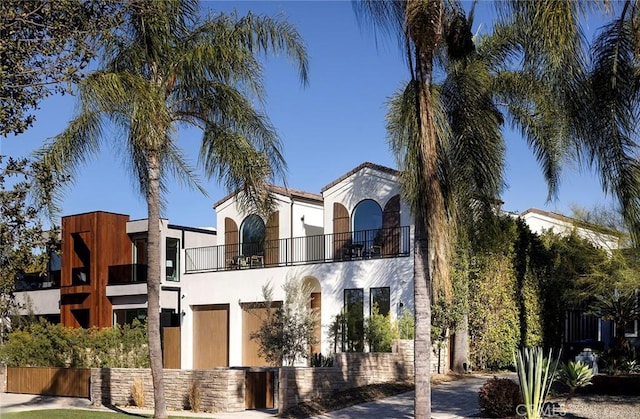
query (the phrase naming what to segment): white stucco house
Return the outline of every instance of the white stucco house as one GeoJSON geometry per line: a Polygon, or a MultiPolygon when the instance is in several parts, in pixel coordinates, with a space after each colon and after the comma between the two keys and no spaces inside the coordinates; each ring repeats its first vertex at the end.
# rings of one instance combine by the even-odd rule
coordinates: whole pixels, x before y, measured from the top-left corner
{"type": "Polygon", "coordinates": [[[614,250],[619,248],[619,242],[620,238],[612,232],[606,232],[601,228],[596,227],[564,215],[535,208],[530,208],[518,215],[523,219],[533,233],[541,234],[545,231],[552,231],[553,233],[563,235],[575,231],[578,236],[591,242],[594,246],[599,247],[608,251],[614,250]]]}
{"type": "MultiPolygon", "coordinates": [[[[182,281],[183,303],[182,307],[181,368],[206,368],[228,366],[251,366],[266,365],[258,353],[257,343],[249,338],[260,323],[262,295],[262,287],[268,283],[273,287],[275,301],[284,299],[283,285],[288,278],[300,279],[312,289],[311,305],[321,313],[317,331],[318,343],[311,352],[329,353],[333,350],[327,327],[341,311],[357,310],[362,318],[369,316],[373,304],[377,304],[381,312],[397,316],[405,309],[412,310],[413,288],[412,228],[409,210],[400,199],[397,171],[370,163],[364,163],[329,184],[318,194],[274,186],[270,189],[275,197],[275,210],[269,217],[243,212],[237,204],[237,196],[232,194],[215,203],[218,237],[217,245],[185,249],[185,274],[182,281]]],[[[349,331],[347,345],[362,346],[362,331],[349,331]]]]}

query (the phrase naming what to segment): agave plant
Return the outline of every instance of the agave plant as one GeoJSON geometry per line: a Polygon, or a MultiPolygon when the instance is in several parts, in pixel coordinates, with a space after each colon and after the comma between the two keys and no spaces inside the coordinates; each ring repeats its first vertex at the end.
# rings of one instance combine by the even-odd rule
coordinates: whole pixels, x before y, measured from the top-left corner
{"type": "Polygon", "coordinates": [[[559,367],[556,378],[559,381],[569,388],[569,393],[567,399],[568,401],[577,389],[592,384],[591,380],[593,376],[593,369],[587,365],[580,361],[574,362],[570,360],[567,364],[563,363],[559,367]]]}
{"type": "Polygon", "coordinates": [[[559,355],[554,361],[551,349],[547,357],[544,356],[542,348],[537,347],[519,349],[516,356],[516,367],[524,406],[526,410],[526,415],[527,419],[537,419],[541,418],[547,395],[555,376],[559,361],[559,355]]]}

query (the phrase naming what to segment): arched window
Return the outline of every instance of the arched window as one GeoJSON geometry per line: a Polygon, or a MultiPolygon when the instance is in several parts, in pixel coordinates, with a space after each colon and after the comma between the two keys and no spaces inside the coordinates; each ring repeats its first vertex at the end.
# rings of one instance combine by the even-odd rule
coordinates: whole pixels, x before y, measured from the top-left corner
{"type": "Polygon", "coordinates": [[[382,210],[379,204],[375,200],[367,199],[358,203],[353,212],[352,218],[353,234],[353,244],[358,245],[362,245],[364,252],[371,251],[373,246],[378,245],[376,241],[380,233],[382,226],[382,210]]]}
{"type": "Polygon", "coordinates": [[[260,216],[253,214],[245,218],[241,224],[239,233],[240,237],[241,250],[243,256],[251,256],[261,254],[263,254],[264,248],[264,244],[266,233],[265,223],[260,216]]]}

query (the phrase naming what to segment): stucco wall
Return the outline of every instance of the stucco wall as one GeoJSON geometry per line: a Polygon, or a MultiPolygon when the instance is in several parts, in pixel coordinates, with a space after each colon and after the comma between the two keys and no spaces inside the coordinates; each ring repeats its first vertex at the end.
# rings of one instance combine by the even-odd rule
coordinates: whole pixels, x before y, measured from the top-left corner
{"type": "MultiPolygon", "coordinates": [[[[174,370],[164,369],[164,375],[165,395],[168,409],[175,410],[181,410],[188,406],[188,395],[191,384],[198,381],[201,397],[201,410],[215,412],[245,411],[245,372],[241,370],[224,369],[206,370],[174,370]]],[[[123,406],[132,404],[132,385],[136,379],[140,379],[144,383],[145,407],[153,407],[153,390],[150,369],[126,369],[120,368],[91,369],[91,378],[90,399],[94,404],[115,405],[123,406]]]]}
{"type": "Polygon", "coordinates": [[[413,258],[399,257],[401,258],[375,259],[259,269],[254,269],[201,273],[185,275],[182,284],[182,290],[186,297],[182,302],[182,310],[186,313],[182,318],[182,368],[191,368],[193,364],[193,352],[185,348],[193,348],[193,308],[198,305],[229,304],[229,366],[242,366],[242,309],[240,303],[263,301],[261,290],[263,285],[270,283],[273,289],[273,300],[282,301],[285,296],[282,287],[287,278],[316,278],[320,284],[322,296],[321,320],[322,328],[321,352],[325,354],[331,352],[332,346],[328,334],[328,327],[332,322],[335,315],[340,313],[344,305],[344,288],[364,288],[364,316],[368,318],[370,311],[370,287],[389,287],[391,294],[391,317],[398,316],[405,307],[413,312],[413,258]]]}

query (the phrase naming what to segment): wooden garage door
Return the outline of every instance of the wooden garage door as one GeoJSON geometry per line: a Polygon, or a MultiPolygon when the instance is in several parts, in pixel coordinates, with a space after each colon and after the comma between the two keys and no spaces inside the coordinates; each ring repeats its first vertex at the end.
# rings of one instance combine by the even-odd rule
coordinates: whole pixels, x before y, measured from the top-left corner
{"type": "MultiPolygon", "coordinates": [[[[242,317],[242,362],[243,366],[273,366],[264,359],[259,353],[259,345],[257,341],[250,338],[252,334],[258,330],[267,317],[267,310],[262,303],[250,303],[248,304],[243,304],[242,317]]],[[[273,305],[281,304],[281,302],[274,302],[273,305]]],[[[275,307],[271,309],[276,310],[275,307]]]]}
{"type": "Polygon", "coordinates": [[[229,365],[228,347],[229,345],[229,305],[208,305],[206,306],[196,306],[193,310],[194,317],[193,326],[194,369],[207,369],[215,367],[225,367],[229,365]]]}

